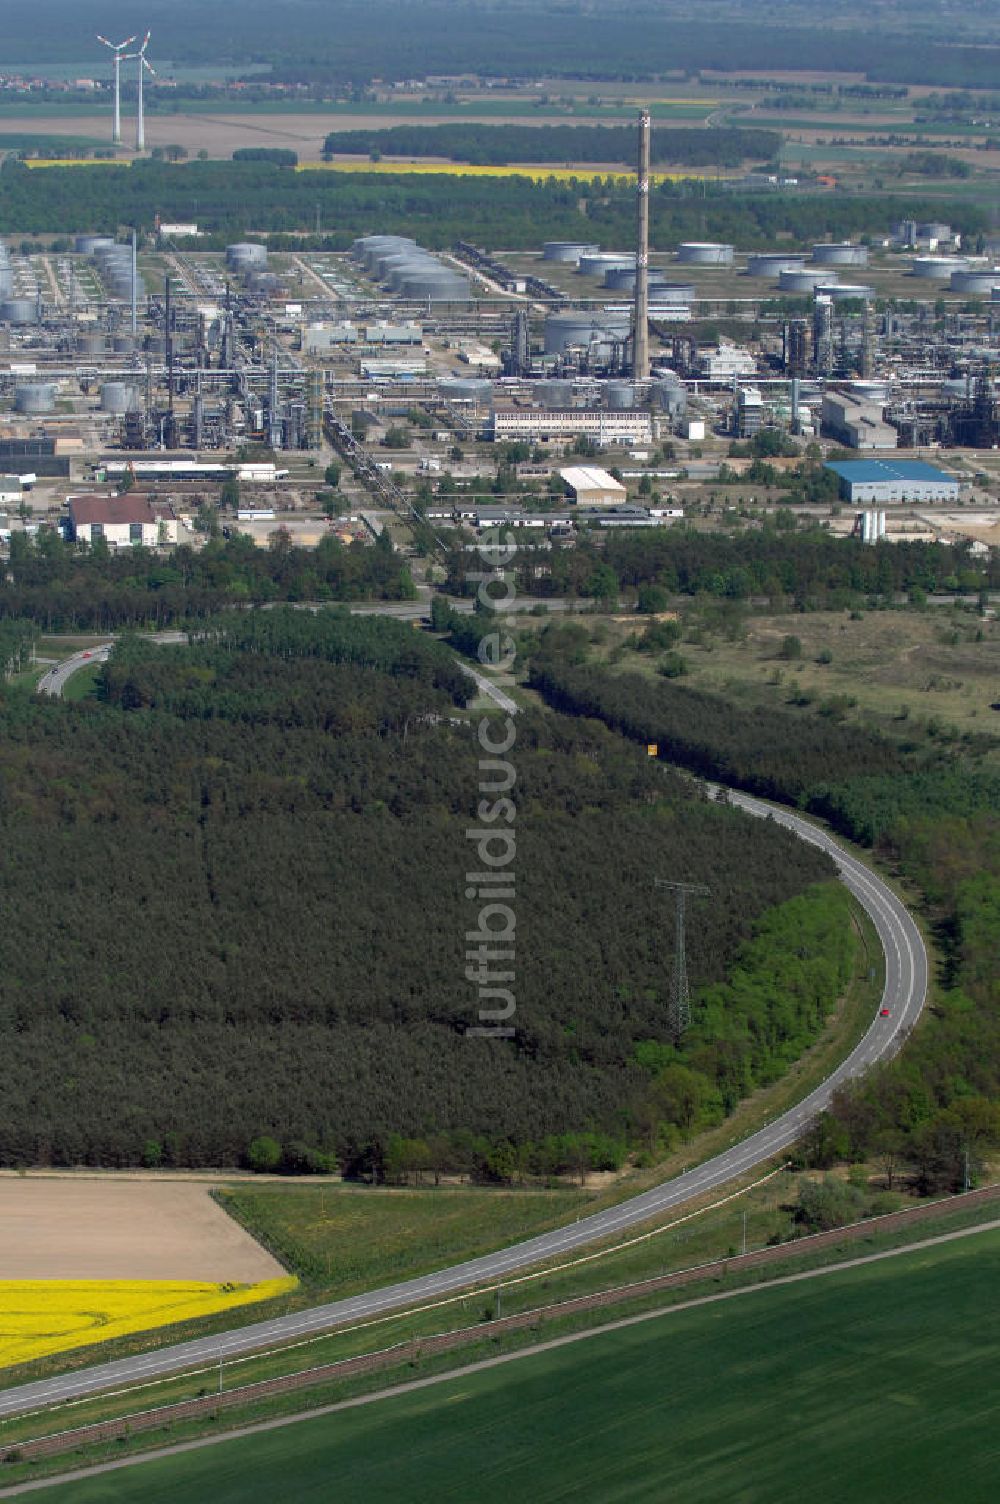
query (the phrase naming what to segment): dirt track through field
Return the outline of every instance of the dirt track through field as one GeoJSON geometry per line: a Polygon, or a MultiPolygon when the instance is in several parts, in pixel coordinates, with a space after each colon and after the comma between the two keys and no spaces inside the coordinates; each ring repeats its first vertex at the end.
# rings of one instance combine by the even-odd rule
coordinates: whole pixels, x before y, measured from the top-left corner
{"type": "Polygon", "coordinates": [[[4,1177],[0,1179],[0,1280],[25,1279],[193,1280],[251,1282],[281,1277],[286,1271],[211,1199],[207,1186],[181,1182],[81,1180],[4,1177]]]}

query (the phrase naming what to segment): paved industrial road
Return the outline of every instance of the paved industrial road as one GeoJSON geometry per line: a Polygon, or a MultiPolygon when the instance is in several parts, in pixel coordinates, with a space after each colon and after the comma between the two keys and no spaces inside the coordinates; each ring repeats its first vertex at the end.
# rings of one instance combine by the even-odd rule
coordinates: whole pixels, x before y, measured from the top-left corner
{"type": "Polygon", "coordinates": [[[833,856],[841,878],[871,916],[885,953],[886,979],[882,1005],[889,1009],[889,1017],[877,1016],[860,1043],[833,1073],[802,1102],[738,1144],[671,1181],[565,1227],[432,1274],[272,1320],[255,1323],[214,1337],[198,1339],[0,1392],[0,1416],[15,1414],[111,1387],[126,1385],[246,1352],[447,1295],[470,1285],[495,1283],[539,1261],[567,1253],[597,1239],[623,1231],[648,1218],[719,1187],[787,1149],[828,1102],[834,1088],[879,1060],[893,1055],[918,1018],[927,993],[928,965],[920,933],[905,907],[888,886],[824,832],[793,813],[735,793],[732,800],[755,816],[775,819],[833,856]]]}

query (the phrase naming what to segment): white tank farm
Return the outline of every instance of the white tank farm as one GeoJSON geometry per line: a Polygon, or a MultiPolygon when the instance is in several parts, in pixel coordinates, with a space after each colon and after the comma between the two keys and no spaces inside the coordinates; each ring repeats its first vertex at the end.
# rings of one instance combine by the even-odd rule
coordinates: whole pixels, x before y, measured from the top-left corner
{"type": "Polygon", "coordinates": [[[950,280],[950,290],[961,294],[991,297],[995,288],[1000,284],[1000,268],[979,268],[953,271],[950,280]]]}
{"type": "Polygon", "coordinates": [[[755,253],[749,255],[747,261],[747,275],[751,277],[777,279],[784,271],[797,272],[805,269],[805,255],[774,253],[755,253]]]}
{"type": "Polygon", "coordinates": [[[814,289],[817,296],[829,298],[832,303],[856,300],[867,300],[874,297],[874,291],[872,287],[860,284],[825,282],[814,289]]]}
{"type": "Polygon", "coordinates": [[[734,260],[734,247],[728,244],[705,242],[683,242],[677,247],[677,258],[679,262],[696,265],[732,265],[734,260]]]}
{"type": "Polygon", "coordinates": [[[811,294],[819,285],[830,285],[835,279],[831,278],[828,272],[805,269],[785,270],[779,274],[778,283],[780,291],[796,294],[811,294]]]}
{"type": "Polygon", "coordinates": [[[859,267],[868,265],[868,247],[848,242],[842,243],[824,243],[813,245],[812,258],[813,265],[834,266],[848,266],[859,267]]]}
{"type": "Polygon", "coordinates": [[[543,243],[543,259],[566,264],[578,265],[582,257],[597,255],[600,250],[598,244],[561,241],[548,241],[543,243]]]}
{"type": "Polygon", "coordinates": [[[950,282],[952,275],[958,271],[965,271],[969,269],[968,258],[939,256],[919,256],[912,259],[910,267],[911,275],[917,279],[950,282]]]}

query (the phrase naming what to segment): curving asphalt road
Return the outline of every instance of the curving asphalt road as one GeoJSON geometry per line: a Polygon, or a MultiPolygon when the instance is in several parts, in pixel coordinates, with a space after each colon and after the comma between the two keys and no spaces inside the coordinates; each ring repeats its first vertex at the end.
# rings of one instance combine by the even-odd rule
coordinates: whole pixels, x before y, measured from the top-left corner
{"type": "Polygon", "coordinates": [[[828,1102],[837,1086],[896,1052],[921,1012],[927,992],[928,964],[921,936],[907,909],[886,884],[824,832],[796,814],[742,794],[731,793],[732,801],[756,817],[774,819],[833,856],[842,880],[871,916],[885,953],[886,981],[880,1010],[860,1043],[826,1080],[799,1103],[748,1138],[671,1181],[565,1227],[432,1274],[211,1337],[175,1344],[158,1350],[0,1392],[0,1418],[109,1388],[127,1385],[279,1343],[444,1296],[468,1286],[498,1282],[534,1264],[630,1228],[648,1218],[723,1185],[787,1149],[828,1102]]]}

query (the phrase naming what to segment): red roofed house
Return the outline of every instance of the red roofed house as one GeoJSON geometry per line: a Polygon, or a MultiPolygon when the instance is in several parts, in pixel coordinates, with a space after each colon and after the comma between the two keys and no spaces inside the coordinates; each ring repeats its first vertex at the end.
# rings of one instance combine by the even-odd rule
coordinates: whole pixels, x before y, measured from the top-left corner
{"type": "Polygon", "coordinates": [[[76,541],[90,544],[102,538],[112,547],[143,545],[147,547],[178,542],[178,524],[172,508],[163,503],[152,503],[146,496],[127,494],[119,496],[86,494],[68,498],[71,537],[76,541]]]}

